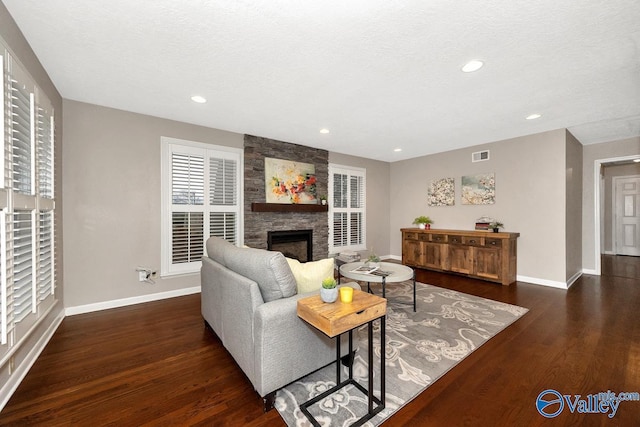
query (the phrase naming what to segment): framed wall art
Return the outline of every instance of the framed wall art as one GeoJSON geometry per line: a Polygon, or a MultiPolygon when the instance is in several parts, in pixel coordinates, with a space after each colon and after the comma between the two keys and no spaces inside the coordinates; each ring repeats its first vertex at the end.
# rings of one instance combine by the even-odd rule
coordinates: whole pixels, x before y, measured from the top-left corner
{"type": "Polygon", "coordinates": [[[455,203],[455,178],[443,178],[430,181],[428,188],[428,206],[453,206],[455,203]]]}
{"type": "Polygon", "coordinates": [[[495,173],[488,173],[486,174],[482,174],[467,176],[463,176],[461,185],[462,189],[462,195],[461,199],[463,205],[486,205],[495,203],[495,173]]]}
{"type": "Polygon", "coordinates": [[[313,164],[270,158],[265,158],[265,183],[266,203],[295,204],[317,204],[315,167],[313,164]]]}

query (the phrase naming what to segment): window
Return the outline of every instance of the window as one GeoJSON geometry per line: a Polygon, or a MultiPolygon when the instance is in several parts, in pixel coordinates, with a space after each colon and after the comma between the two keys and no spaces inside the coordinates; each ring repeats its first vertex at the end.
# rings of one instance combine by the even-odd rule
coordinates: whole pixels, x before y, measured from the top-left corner
{"type": "Polygon", "coordinates": [[[0,125],[3,155],[0,161],[0,343],[0,355],[18,347],[21,342],[55,303],[55,261],[54,220],[55,205],[54,196],[54,137],[55,133],[54,112],[50,102],[24,70],[4,48],[0,52],[0,67],[2,71],[2,85],[0,90],[2,121],[0,125]]]}
{"type": "Polygon", "coordinates": [[[366,249],[366,226],[365,215],[366,173],[365,169],[329,164],[329,171],[329,249],[332,254],[345,250],[361,250],[366,249]]]}
{"type": "Polygon", "coordinates": [[[198,272],[201,265],[201,258],[205,252],[205,241],[210,236],[217,236],[225,239],[234,244],[241,244],[242,183],[241,178],[242,150],[239,149],[162,137],[162,196],[163,202],[162,222],[163,226],[162,241],[162,259],[161,272],[163,276],[198,272]]]}

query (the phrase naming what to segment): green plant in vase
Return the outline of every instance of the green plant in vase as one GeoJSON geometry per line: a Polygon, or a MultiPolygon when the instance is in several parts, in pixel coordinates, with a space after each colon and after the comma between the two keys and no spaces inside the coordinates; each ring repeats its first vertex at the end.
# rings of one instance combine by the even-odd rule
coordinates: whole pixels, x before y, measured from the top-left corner
{"type": "Polygon", "coordinates": [[[380,257],[374,252],[372,250],[366,261],[364,262],[372,266],[379,266],[379,264],[381,260],[380,257]]]}
{"type": "Polygon", "coordinates": [[[337,283],[334,277],[328,277],[322,280],[322,286],[320,290],[320,294],[322,301],[328,303],[332,303],[336,301],[338,294],[337,283]]]}
{"type": "Polygon", "coordinates": [[[422,229],[430,229],[430,224],[434,223],[433,222],[428,216],[421,215],[423,216],[419,216],[414,219],[413,224],[417,225],[422,229]]]}
{"type": "Polygon", "coordinates": [[[494,221],[489,224],[489,228],[493,229],[493,231],[497,233],[497,231],[498,233],[500,228],[504,228],[504,224],[498,221],[494,221]]]}

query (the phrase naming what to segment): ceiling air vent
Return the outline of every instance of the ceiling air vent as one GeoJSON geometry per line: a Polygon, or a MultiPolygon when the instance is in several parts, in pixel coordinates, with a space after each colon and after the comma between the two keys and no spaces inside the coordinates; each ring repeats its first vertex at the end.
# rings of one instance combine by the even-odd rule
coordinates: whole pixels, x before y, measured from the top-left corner
{"type": "Polygon", "coordinates": [[[472,153],[472,162],[477,162],[489,160],[489,150],[483,150],[485,151],[481,151],[472,153]]]}

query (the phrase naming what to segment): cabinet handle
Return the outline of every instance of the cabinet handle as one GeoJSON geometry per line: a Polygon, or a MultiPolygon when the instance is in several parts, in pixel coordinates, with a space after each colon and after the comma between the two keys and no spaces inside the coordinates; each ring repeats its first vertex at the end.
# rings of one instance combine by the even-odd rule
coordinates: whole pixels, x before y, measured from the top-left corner
{"type": "Polygon", "coordinates": [[[469,240],[469,243],[474,244],[476,243],[476,240],[469,240]]]}

